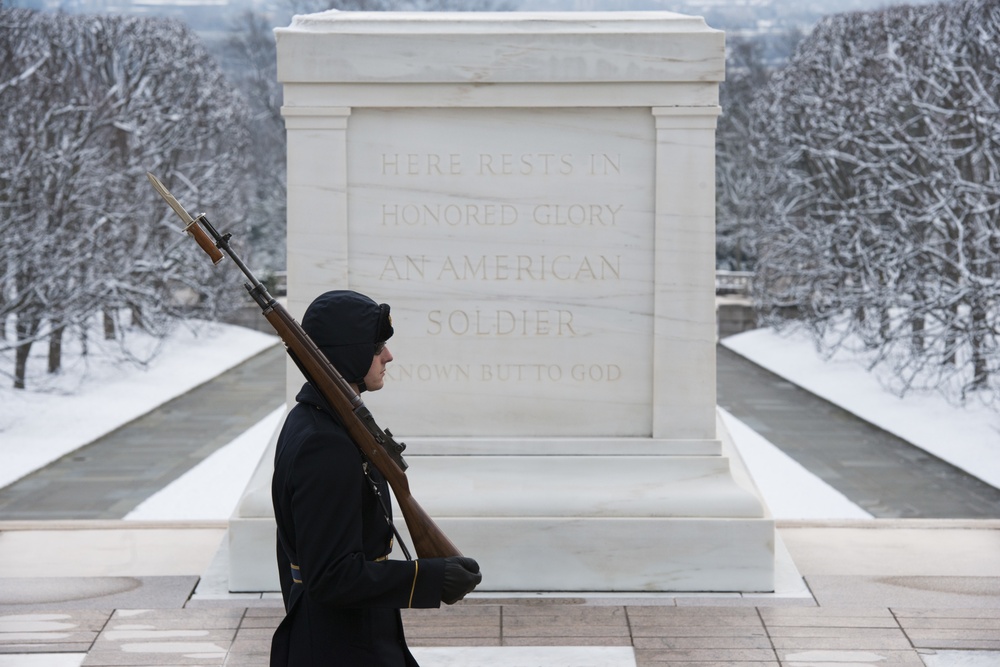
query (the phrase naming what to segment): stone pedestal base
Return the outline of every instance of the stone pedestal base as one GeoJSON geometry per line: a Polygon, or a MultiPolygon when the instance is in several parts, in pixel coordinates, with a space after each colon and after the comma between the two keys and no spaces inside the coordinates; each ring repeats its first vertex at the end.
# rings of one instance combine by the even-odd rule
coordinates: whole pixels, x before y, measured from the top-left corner
{"type": "Polygon", "coordinates": [[[773,522],[763,520],[741,519],[669,518],[532,518],[515,517],[499,519],[442,519],[437,523],[465,554],[478,560],[485,577],[480,592],[770,592],[774,590],[773,522]]]}
{"type": "MultiPolygon", "coordinates": [[[[735,451],[724,441],[587,440],[575,439],[463,440],[411,441],[408,476],[414,497],[465,554],[478,559],[485,576],[481,591],[567,591],[620,592],[713,591],[765,592],[774,590],[774,525],[735,451]]],[[[269,494],[273,442],[229,525],[230,591],[277,591],[273,517],[269,494]]],[[[410,544],[404,522],[397,512],[397,527],[410,544]]]]}

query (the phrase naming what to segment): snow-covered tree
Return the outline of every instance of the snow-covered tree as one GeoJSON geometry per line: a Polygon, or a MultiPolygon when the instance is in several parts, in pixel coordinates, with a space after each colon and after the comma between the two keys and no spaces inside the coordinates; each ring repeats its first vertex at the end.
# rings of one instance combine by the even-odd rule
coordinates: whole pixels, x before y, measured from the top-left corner
{"type": "Polygon", "coordinates": [[[277,54],[271,18],[264,14],[248,10],[239,14],[221,52],[223,66],[246,99],[250,109],[249,123],[250,139],[248,146],[249,159],[245,179],[251,184],[247,214],[249,229],[249,254],[245,259],[264,274],[285,268],[286,246],[286,142],[284,121],[281,115],[282,93],[277,77],[277,54]]]}
{"type": "Polygon", "coordinates": [[[971,391],[993,398],[998,394],[991,382],[1000,368],[997,351],[1000,243],[998,235],[1000,107],[1000,5],[991,0],[966,0],[956,3],[839,15],[824,20],[801,46],[787,68],[775,76],[753,107],[752,145],[763,188],[757,192],[756,227],[758,251],[756,299],[766,322],[780,326],[791,320],[811,328],[819,345],[828,352],[859,340],[868,362],[892,370],[892,383],[900,393],[917,386],[934,386],[962,399],[971,391]]]}
{"type": "Polygon", "coordinates": [[[0,113],[5,128],[0,166],[0,231],[4,232],[3,299],[0,303],[0,319],[14,318],[15,387],[24,387],[27,361],[32,344],[46,336],[50,341],[49,370],[58,370],[63,331],[81,326],[98,311],[108,314],[108,334],[123,336],[123,328],[110,325],[121,312],[131,312],[134,323],[154,333],[164,333],[174,317],[215,311],[217,285],[195,247],[176,232],[178,222],[145,180],[145,171],[153,171],[175,186],[184,203],[232,213],[235,220],[242,220],[242,180],[246,136],[245,107],[191,32],[178,22],[136,18],[73,16],[0,9],[0,21],[14,28],[0,33],[6,57],[0,71],[0,113]],[[180,302],[176,296],[185,288],[198,297],[180,302]]]}
{"type": "Polygon", "coordinates": [[[753,227],[746,222],[757,217],[753,211],[760,201],[754,194],[759,188],[756,166],[748,149],[751,139],[751,104],[758,90],[764,87],[773,72],[763,57],[767,44],[761,39],[737,38],[729,40],[727,47],[726,80],[720,88],[720,104],[723,112],[718,120],[716,138],[716,252],[718,268],[744,270],[752,268],[757,254],[753,227]]]}

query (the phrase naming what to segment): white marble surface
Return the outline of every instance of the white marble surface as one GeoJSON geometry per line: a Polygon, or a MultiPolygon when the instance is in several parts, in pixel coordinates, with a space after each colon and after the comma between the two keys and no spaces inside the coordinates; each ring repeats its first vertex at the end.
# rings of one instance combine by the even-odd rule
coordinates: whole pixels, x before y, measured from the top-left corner
{"type": "MultiPolygon", "coordinates": [[[[775,527],[721,424],[722,454],[702,456],[460,455],[411,455],[408,478],[413,496],[463,552],[477,559],[487,574],[482,591],[712,591],[775,592],[775,527]]],[[[230,525],[228,545],[229,591],[274,591],[278,585],[274,562],[274,526],[269,497],[269,466],[262,463],[230,525]]],[[[404,520],[397,512],[397,525],[406,543],[412,546],[404,520]]]]}
{"type": "MultiPolygon", "coordinates": [[[[639,592],[774,592],[774,523],[763,519],[657,518],[528,517],[500,517],[436,518],[436,522],[463,553],[478,560],[485,578],[478,589],[484,592],[522,591],[639,592]]],[[[409,544],[408,533],[400,520],[400,532],[409,544]]]]}
{"type": "MultiPolygon", "coordinates": [[[[723,35],[695,18],[664,12],[578,13],[328,13],[296,18],[292,26],[276,31],[288,140],[288,309],[298,317],[313,298],[327,289],[353,288],[392,305],[395,329],[386,390],[364,397],[378,420],[409,444],[411,489],[458,545],[483,563],[489,591],[765,591],[774,589],[774,525],[754,488],[732,472],[741,465],[724,451],[715,415],[714,204],[714,130],[725,57],[723,35]]],[[[273,517],[269,516],[263,461],[230,528],[233,574],[250,573],[239,586],[272,585],[266,566],[273,562],[273,517]]],[[[300,382],[290,370],[289,395],[300,382]]]]}
{"type": "Polygon", "coordinates": [[[923,652],[921,657],[927,667],[995,667],[1000,664],[1000,651],[992,650],[939,650],[923,652]]]}
{"type": "Polygon", "coordinates": [[[547,647],[458,647],[452,648],[414,647],[410,650],[423,667],[617,667],[634,667],[636,664],[633,647],[566,647],[551,646],[547,647]]]}
{"type": "Polygon", "coordinates": [[[460,456],[412,457],[407,476],[424,509],[434,517],[515,517],[674,518],[708,517],[719,518],[764,518],[761,503],[754,494],[736,483],[730,470],[730,459],[725,457],[637,456],[495,456],[490,457],[460,456]]]}
{"type": "Polygon", "coordinates": [[[311,299],[329,287],[352,287],[393,305],[397,332],[389,378],[393,390],[371,398],[372,407],[391,415],[395,431],[413,436],[613,437],[714,440],[714,134],[718,83],[724,76],[724,36],[699,19],[666,12],[394,14],[330,12],[300,18],[276,32],[289,138],[289,308],[299,315],[311,299]]]}
{"type": "Polygon", "coordinates": [[[53,577],[115,577],[180,576],[197,574],[205,570],[226,533],[225,525],[218,524],[211,527],[154,523],[132,523],[128,531],[110,522],[76,522],[71,524],[48,520],[46,528],[20,529],[7,529],[0,531],[0,577],[29,577],[43,575],[53,577]],[[183,544],[187,547],[181,553],[172,549],[174,544],[183,544]]]}
{"type": "Polygon", "coordinates": [[[275,30],[279,54],[278,79],[284,82],[432,83],[457,82],[472,84],[533,82],[537,83],[633,81],[717,81],[724,64],[724,34],[705,25],[704,19],[667,12],[499,12],[328,12],[296,17],[289,28],[275,30]]]}
{"type": "Polygon", "coordinates": [[[390,346],[396,358],[387,371],[391,389],[371,399],[406,434],[449,436],[650,436],[652,415],[653,187],[653,117],[644,110],[464,110],[360,110],[351,114],[348,137],[349,241],[349,280],[354,287],[393,305],[393,322],[398,334],[390,346]],[[441,408],[428,411],[428,397],[441,408]]]}
{"type": "Polygon", "coordinates": [[[0,655],[0,667],[78,667],[82,665],[87,656],[85,653],[56,653],[45,654],[40,653],[36,654],[22,654],[0,655]]]}

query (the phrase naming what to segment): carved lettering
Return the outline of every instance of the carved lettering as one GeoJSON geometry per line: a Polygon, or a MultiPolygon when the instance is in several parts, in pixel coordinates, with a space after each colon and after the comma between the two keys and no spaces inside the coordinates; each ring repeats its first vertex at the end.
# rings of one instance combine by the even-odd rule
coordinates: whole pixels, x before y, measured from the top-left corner
{"type": "Polygon", "coordinates": [[[613,364],[599,365],[601,364],[576,364],[571,367],[570,374],[573,380],[580,381],[609,382],[615,382],[621,379],[622,373],[620,366],[613,364]]]}
{"type": "Polygon", "coordinates": [[[624,208],[622,204],[615,205],[601,204],[542,204],[534,207],[532,219],[536,224],[551,226],[571,226],[575,227],[588,226],[595,226],[612,227],[617,226],[617,215],[624,208]]]}
{"type": "Polygon", "coordinates": [[[572,312],[567,310],[534,309],[514,310],[501,309],[485,311],[477,309],[469,311],[458,309],[450,311],[434,310],[428,312],[426,334],[434,336],[445,334],[460,337],[467,336],[532,337],[554,336],[559,337],[572,337],[577,335],[573,322],[572,312]]]}
{"type": "Polygon", "coordinates": [[[616,364],[576,364],[570,367],[570,372],[566,373],[561,365],[555,364],[482,364],[479,369],[480,380],[495,382],[537,382],[541,381],[558,382],[566,380],[578,383],[611,383],[619,381],[623,374],[621,368],[616,364]]]}
{"type": "Polygon", "coordinates": [[[426,258],[423,256],[418,257],[408,256],[397,258],[388,255],[386,262],[380,275],[378,280],[424,280],[425,274],[426,258]]]}
{"type": "Polygon", "coordinates": [[[474,381],[497,382],[546,382],[553,383],[568,382],[576,384],[583,383],[614,383],[622,380],[623,372],[619,365],[612,363],[580,363],[565,367],[559,364],[521,363],[498,363],[475,366],[468,364],[394,363],[386,368],[386,375],[392,382],[422,382],[453,383],[474,381]]]}
{"type": "Polygon", "coordinates": [[[394,363],[386,367],[386,374],[393,381],[415,380],[424,381],[456,381],[469,380],[471,376],[471,370],[469,364],[402,364],[394,363]]]}
{"type": "MultiPolygon", "coordinates": [[[[618,176],[622,174],[621,155],[601,152],[578,157],[570,153],[541,153],[479,153],[474,156],[475,174],[481,176],[569,176],[578,173],[594,176],[618,176]]],[[[460,153],[380,153],[381,175],[390,177],[441,176],[460,176],[466,173],[466,165],[460,153]]]]}
{"type": "Polygon", "coordinates": [[[513,381],[547,381],[557,382],[562,379],[562,369],[559,365],[549,364],[497,364],[489,365],[483,364],[481,368],[481,379],[485,381],[498,381],[502,382],[513,381]]]}
{"type": "MultiPolygon", "coordinates": [[[[392,363],[386,374],[393,381],[416,383],[511,383],[575,386],[621,384],[625,373],[615,357],[599,359],[581,355],[559,363],[531,363],[513,352],[533,339],[568,350],[593,333],[587,329],[587,307],[582,305],[575,322],[573,310],[561,309],[557,295],[569,283],[587,283],[596,295],[606,288],[617,294],[618,285],[596,283],[622,281],[622,255],[601,253],[629,252],[601,239],[631,224],[634,213],[626,207],[632,192],[610,182],[623,176],[622,154],[613,152],[504,151],[499,143],[480,151],[449,152],[447,143],[437,148],[425,143],[428,152],[382,152],[372,171],[379,169],[386,189],[380,201],[370,207],[376,225],[379,206],[384,238],[394,238],[383,253],[427,253],[385,255],[370,261],[383,263],[378,281],[437,284],[438,309],[425,310],[424,336],[478,345],[476,341],[507,340],[511,356],[485,355],[484,363],[392,363]],[[495,283],[489,293],[539,295],[522,301],[449,302],[449,298],[476,293],[475,283],[495,283]],[[528,185],[521,198],[521,183],[528,185]]],[[[516,386],[493,389],[516,393],[516,386]]]]}
{"type": "Polygon", "coordinates": [[[479,153],[478,158],[478,175],[487,176],[508,176],[517,175],[524,176],[571,175],[574,170],[573,158],[572,154],[534,153],[515,154],[505,153],[494,154],[490,153],[479,153]]]}
{"type": "Polygon", "coordinates": [[[515,224],[518,219],[518,211],[513,205],[505,204],[469,203],[465,204],[382,204],[382,226],[429,227],[492,226],[507,226],[515,224]]]}
{"type": "Polygon", "coordinates": [[[621,281],[621,255],[609,256],[604,255],[576,257],[569,255],[514,255],[446,256],[440,259],[423,256],[390,256],[385,261],[378,280],[424,281],[429,280],[443,281],[522,282],[556,281],[563,282],[578,282],[621,281]]]}
{"type": "Polygon", "coordinates": [[[610,155],[604,152],[599,154],[591,154],[589,157],[589,174],[597,176],[621,175],[621,154],[610,155]]]}
{"type": "Polygon", "coordinates": [[[444,155],[432,153],[428,154],[414,153],[399,154],[395,153],[381,153],[381,172],[383,176],[419,176],[423,175],[438,176],[450,175],[454,176],[462,174],[462,166],[461,155],[453,153],[444,155]]]}

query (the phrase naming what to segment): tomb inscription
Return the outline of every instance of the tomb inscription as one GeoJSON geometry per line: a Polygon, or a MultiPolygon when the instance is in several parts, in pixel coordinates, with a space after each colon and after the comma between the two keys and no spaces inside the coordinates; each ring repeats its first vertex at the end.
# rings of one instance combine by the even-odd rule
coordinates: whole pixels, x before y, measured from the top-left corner
{"type": "Polygon", "coordinates": [[[404,423],[398,428],[412,434],[471,435],[481,430],[497,435],[567,436],[571,435],[648,436],[651,428],[654,156],[654,127],[648,110],[554,109],[353,109],[348,126],[349,279],[353,287],[391,305],[398,337],[390,346],[396,358],[386,371],[393,389],[377,399],[404,423]],[[456,416],[447,423],[424,421],[428,396],[446,400],[456,416]]]}

